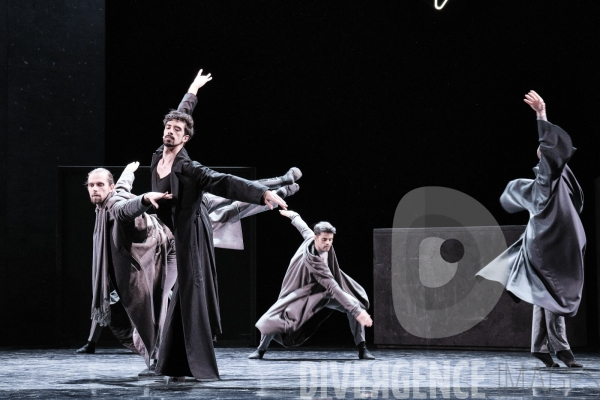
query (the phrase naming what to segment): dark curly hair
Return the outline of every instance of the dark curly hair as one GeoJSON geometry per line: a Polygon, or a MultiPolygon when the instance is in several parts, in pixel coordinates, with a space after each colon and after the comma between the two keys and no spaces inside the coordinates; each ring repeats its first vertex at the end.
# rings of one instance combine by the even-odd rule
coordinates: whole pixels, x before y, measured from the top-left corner
{"type": "Polygon", "coordinates": [[[192,140],[194,133],[194,122],[192,117],[188,114],[175,110],[171,110],[164,118],[163,125],[172,120],[176,120],[178,121],[185,122],[185,135],[188,135],[192,140]]]}

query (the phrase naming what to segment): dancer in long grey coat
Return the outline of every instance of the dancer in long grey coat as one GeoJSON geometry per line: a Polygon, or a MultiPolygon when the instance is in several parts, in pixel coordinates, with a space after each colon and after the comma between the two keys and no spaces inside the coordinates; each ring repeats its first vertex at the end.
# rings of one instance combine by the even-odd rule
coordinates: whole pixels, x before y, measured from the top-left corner
{"type": "Polygon", "coordinates": [[[150,359],[156,359],[161,330],[166,315],[168,300],[168,290],[173,286],[176,276],[174,237],[168,228],[153,215],[145,213],[155,201],[172,196],[165,193],[148,193],[138,196],[131,194],[135,171],[140,163],[130,163],[114,186],[112,174],[108,170],[101,168],[93,170],[88,176],[87,186],[91,200],[96,206],[96,222],[94,232],[93,263],[93,272],[92,326],[89,343],[77,352],[93,353],[97,336],[102,326],[109,325],[114,332],[112,311],[117,303],[125,313],[123,323],[119,324],[122,331],[131,332],[135,327],[138,335],[124,344],[133,350],[137,350],[144,358],[150,368],[150,359]]]}
{"type": "Polygon", "coordinates": [[[354,339],[358,349],[360,359],[375,359],[365,347],[364,326],[372,326],[372,321],[366,310],[369,308],[369,301],[365,291],[360,285],[340,269],[335,252],[332,246],[333,239],[336,229],[327,222],[319,222],[312,231],[297,213],[290,211],[280,211],[281,214],[291,219],[293,224],[300,232],[304,240],[291,261],[285,276],[277,302],[260,318],[256,325],[262,335],[260,344],[257,350],[248,357],[252,359],[262,359],[271,341],[274,340],[285,347],[301,345],[313,334],[321,323],[335,310],[346,313],[354,339]]]}
{"type": "Polygon", "coordinates": [[[519,240],[477,274],[484,278],[497,281],[506,286],[507,291],[518,298],[534,305],[531,353],[549,367],[558,366],[551,357],[550,351],[555,351],[558,358],[569,367],[582,367],[574,359],[566,336],[564,316],[573,316],[577,313],[581,299],[584,280],[584,255],[586,244],[586,236],[579,216],[583,207],[583,193],[573,173],[567,164],[575,152],[570,136],[559,127],[547,122],[545,103],[536,92],[530,91],[524,100],[537,112],[539,140],[538,157],[540,161],[534,169],[535,179],[517,179],[509,183],[500,199],[503,208],[509,212],[528,211],[530,216],[525,232],[519,240]]]}

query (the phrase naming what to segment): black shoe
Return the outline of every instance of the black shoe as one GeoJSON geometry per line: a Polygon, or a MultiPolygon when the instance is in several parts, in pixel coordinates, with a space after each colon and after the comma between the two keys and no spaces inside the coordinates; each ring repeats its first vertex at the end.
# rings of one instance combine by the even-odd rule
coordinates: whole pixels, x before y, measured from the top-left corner
{"type": "Polygon", "coordinates": [[[81,348],[75,351],[77,352],[74,353],[79,354],[94,354],[95,352],[95,343],[93,342],[89,342],[88,340],[88,343],[81,348]]]}
{"type": "Polygon", "coordinates": [[[263,357],[266,352],[266,350],[258,350],[258,349],[252,353],[248,358],[251,359],[263,359],[263,357]]]}
{"type": "Polygon", "coordinates": [[[559,367],[559,364],[555,363],[550,354],[549,353],[533,352],[532,351],[531,355],[538,359],[544,363],[546,367],[559,367]]]}
{"type": "Polygon", "coordinates": [[[357,345],[359,353],[358,355],[359,359],[371,360],[375,360],[375,357],[370,353],[366,347],[366,346],[365,342],[362,342],[357,345]]]}
{"type": "Polygon", "coordinates": [[[569,349],[570,350],[565,350],[556,352],[556,354],[557,358],[563,362],[568,368],[581,368],[584,366],[583,365],[576,362],[574,358],[574,356],[571,350],[569,349]]]}

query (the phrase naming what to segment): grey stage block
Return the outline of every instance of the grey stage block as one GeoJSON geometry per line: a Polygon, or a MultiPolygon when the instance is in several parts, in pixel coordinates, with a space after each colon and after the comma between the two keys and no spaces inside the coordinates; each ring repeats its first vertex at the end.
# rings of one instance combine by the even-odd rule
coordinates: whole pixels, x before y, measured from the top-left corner
{"type": "MultiPolygon", "coordinates": [[[[489,227],[473,227],[394,229],[374,229],[374,323],[375,343],[380,347],[420,347],[494,349],[530,349],[532,306],[524,302],[515,303],[500,284],[475,278],[475,273],[518,239],[524,230],[525,226],[505,226],[500,229],[489,227]]],[[[567,319],[567,334],[572,347],[583,347],[587,345],[584,301],[577,316],[567,319]]]]}

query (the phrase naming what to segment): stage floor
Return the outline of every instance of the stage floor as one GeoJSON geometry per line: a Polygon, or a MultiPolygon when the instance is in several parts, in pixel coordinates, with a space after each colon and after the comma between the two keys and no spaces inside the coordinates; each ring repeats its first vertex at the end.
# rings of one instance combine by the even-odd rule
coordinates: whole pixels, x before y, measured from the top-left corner
{"type": "Polygon", "coordinates": [[[74,355],[74,349],[46,350],[24,350],[6,349],[0,350],[0,398],[20,399],[25,398],[57,399],[72,398],[124,398],[157,399],[185,398],[226,399],[367,398],[553,398],[600,398],[600,354],[575,353],[579,362],[584,363],[585,369],[569,370],[562,365],[557,369],[544,368],[527,353],[520,353],[414,350],[371,350],[378,360],[372,361],[358,360],[353,349],[319,349],[307,347],[290,351],[273,347],[262,360],[249,360],[250,348],[216,348],[221,381],[207,382],[188,381],[181,383],[166,383],[165,378],[139,379],[138,374],[146,367],[142,359],[122,348],[99,348],[95,355],[74,355]]]}

